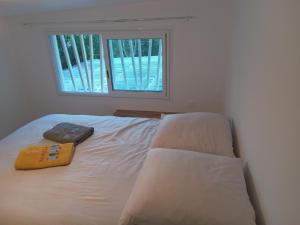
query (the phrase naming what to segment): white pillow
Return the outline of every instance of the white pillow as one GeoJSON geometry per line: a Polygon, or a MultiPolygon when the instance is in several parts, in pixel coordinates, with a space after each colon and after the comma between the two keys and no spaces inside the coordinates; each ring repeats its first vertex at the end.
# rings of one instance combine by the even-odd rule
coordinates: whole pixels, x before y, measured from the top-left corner
{"type": "Polygon", "coordinates": [[[191,113],[167,115],[163,118],[151,143],[151,148],[169,148],[184,149],[201,152],[234,157],[232,142],[231,130],[229,122],[224,116],[219,114],[198,112],[199,113],[191,113]]]}
{"type": "Polygon", "coordinates": [[[242,167],[240,159],[195,152],[170,149],[152,149],[149,152],[135,184],[134,188],[128,200],[120,218],[119,225],[203,225],[255,225],[255,215],[247,194],[242,167]]]}

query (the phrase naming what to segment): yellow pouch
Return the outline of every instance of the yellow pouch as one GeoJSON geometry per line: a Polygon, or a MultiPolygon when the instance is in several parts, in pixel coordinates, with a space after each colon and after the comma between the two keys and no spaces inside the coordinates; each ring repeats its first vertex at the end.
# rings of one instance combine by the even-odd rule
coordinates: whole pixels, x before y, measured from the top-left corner
{"type": "Polygon", "coordinates": [[[38,169],[58,166],[62,166],[70,164],[72,160],[75,148],[73,143],[68,143],[66,144],[58,144],[39,146],[30,146],[21,150],[16,160],[15,165],[16,170],[23,170],[38,169]]]}

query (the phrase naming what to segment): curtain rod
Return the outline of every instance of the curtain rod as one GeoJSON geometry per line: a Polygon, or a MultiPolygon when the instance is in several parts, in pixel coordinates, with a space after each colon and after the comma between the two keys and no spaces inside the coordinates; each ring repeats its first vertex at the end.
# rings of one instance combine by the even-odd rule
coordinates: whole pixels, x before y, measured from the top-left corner
{"type": "Polygon", "coordinates": [[[137,18],[117,19],[106,19],[86,20],[81,20],[75,21],[77,20],[71,21],[60,21],[36,22],[26,22],[22,24],[25,26],[30,26],[49,25],[55,25],[74,24],[89,24],[108,23],[115,23],[134,22],[154,21],[159,21],[178,20],[186,20],[188,21],[197,17],[193,16],[179,16],[177,17],[164,17],[144,18],[137,18]]]}

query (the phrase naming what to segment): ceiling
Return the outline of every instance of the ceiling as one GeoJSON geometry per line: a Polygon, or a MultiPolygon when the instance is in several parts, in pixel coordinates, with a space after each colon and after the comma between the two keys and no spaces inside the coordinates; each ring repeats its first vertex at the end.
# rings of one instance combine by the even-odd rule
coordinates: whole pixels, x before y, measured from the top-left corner
{"type": "Polygon", "coordinates": [[[6,16],[15,15],[21,15],[34,13],[38,13],[50,11],[55,11],[69,9],[74,9],[82,7],[88,7],[101,5],[106,4],[126,3],[131,2],[141,2],[146,0],[0,0],[0,15],[6,16]]]}

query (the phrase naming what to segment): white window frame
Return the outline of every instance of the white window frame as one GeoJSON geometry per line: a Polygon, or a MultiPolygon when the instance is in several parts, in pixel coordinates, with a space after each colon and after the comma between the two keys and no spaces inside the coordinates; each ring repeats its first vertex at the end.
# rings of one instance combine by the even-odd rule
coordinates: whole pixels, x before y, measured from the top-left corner
{"type": "Polygon", "coordinates": [[[96,30],[92,31],[80,30],[72,31],[52,30],[47,32],[49,38],[52,55],[52,59],[54,67],[57,85],[57,90],[60,95],[91,96],[107,96],[121,98],[140,98],[163,99],[169,99],[170,87],[170,31],[168,30],[96,30]],[[163,88],[163,92],[147,91],[129,91],[113,90],[112,85],[112,76],[109,56],[108,39],[137,39],[139,38],[161,38],[163,43],[162,48],[162,68],[163,88]],[[102,36],[105,66],[107,71],[108,93],[74,92],[67,92],[63,91],[63,85],[61,81],[61,69],[60,58],[57,53],[55,46],[55,42],[52,37],[53,35],[70,34],[98,34],[102,36]]]}

